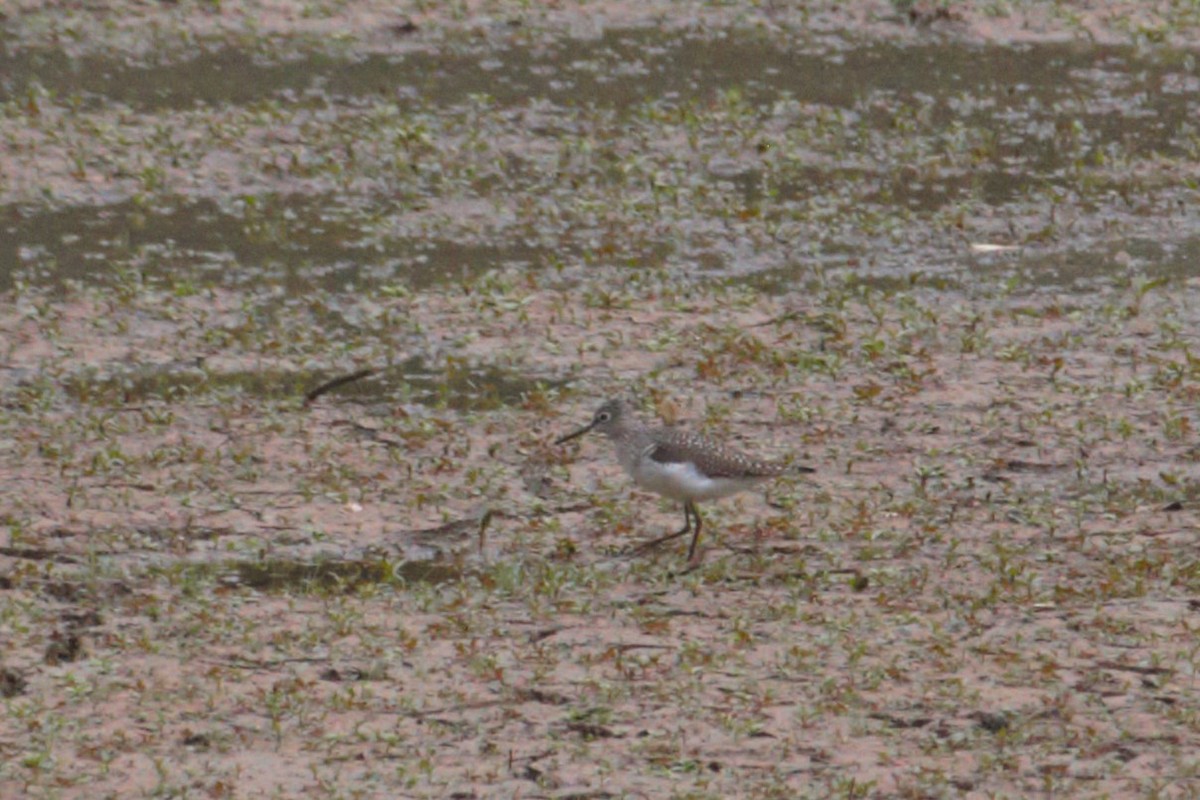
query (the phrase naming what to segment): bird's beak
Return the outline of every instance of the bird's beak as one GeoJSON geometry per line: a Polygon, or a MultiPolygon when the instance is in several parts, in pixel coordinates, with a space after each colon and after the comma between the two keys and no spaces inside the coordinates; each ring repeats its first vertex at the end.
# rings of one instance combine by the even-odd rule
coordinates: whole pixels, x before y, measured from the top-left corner
{"type": "Polygon", "coordinates": [[[558,445],[562,444],[588,433],[594,427],[595,423],[593,422],[575,431],[565,435],[555,440],[554,444],[558,445]]]}

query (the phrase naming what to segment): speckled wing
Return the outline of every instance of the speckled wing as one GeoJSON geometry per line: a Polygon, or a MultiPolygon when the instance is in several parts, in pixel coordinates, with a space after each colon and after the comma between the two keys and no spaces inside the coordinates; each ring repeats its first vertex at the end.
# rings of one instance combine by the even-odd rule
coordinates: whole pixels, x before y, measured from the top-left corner
{"type": "Polygon", "coordinates": [[[646,454],[653,461],[664,464],[692,462],[706,477],[737,479],[776,477],[790,471],[787,465],[765,461],[748,456],[740,452],[724,446],[702,435],[667,429],[661,429],[655,432],[656,443],[648,448],[646,454]]]}

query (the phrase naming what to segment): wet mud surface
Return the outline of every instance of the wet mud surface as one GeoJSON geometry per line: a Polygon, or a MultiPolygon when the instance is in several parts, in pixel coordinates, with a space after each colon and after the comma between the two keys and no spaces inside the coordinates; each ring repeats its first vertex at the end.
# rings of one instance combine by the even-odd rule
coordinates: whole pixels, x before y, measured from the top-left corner
{"type": "Polygon", "coordinates": [[[1200,782],[1196,630],[1200,607],[1198,406],[1200,85],[1195,68],[1200,17],[1188,3],[815,3],[777,8],[746,4],[260,4],[16,4],[0,16],[0,696],[0,797],[664,797],[1193,797],[1200,782]],[[687,565],[681,545],[634,556],[630,548],[678,526],[678,508],[631,487],[602,438],[551,444],[619,394],[646,416],[703,430],[756,454],[811,463],[816,474],[705,506],[701,562],[687,565]]]}

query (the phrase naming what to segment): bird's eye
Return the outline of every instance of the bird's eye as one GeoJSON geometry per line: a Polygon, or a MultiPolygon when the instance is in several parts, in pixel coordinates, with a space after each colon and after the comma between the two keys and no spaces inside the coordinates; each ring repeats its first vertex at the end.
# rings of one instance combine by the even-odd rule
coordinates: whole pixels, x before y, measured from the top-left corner
{"type": "Polygon", "coordinates": [[[608,421],[611,417],[610,412],[599,412],[596,416],[596,422],[604,422],[608,421]]]}

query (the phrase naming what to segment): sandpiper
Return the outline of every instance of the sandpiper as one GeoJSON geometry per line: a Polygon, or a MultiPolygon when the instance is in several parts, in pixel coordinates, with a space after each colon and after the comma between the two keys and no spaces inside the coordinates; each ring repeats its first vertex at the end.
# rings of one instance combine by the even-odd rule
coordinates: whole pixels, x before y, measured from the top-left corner
{"type": "Polygon", "coordinates": [[[681,530],[642,544],[637,551],[648,549],[692,532],[692,520],[695,526],[688,554],[689,562],[694,558],[702,524],[695,502],[726,497],[788,473],[812,473],[814,469],[757,459],[727,447],[708,437],[667,427],[650,428],[638,421],[621,400],[610,400],[598,409],[589,424],[556,440],[555,444],[561,444],[594,430],[606,435],[613,442],[618,461],[639,487],[684,503],[685,525],[681,530]]]}

